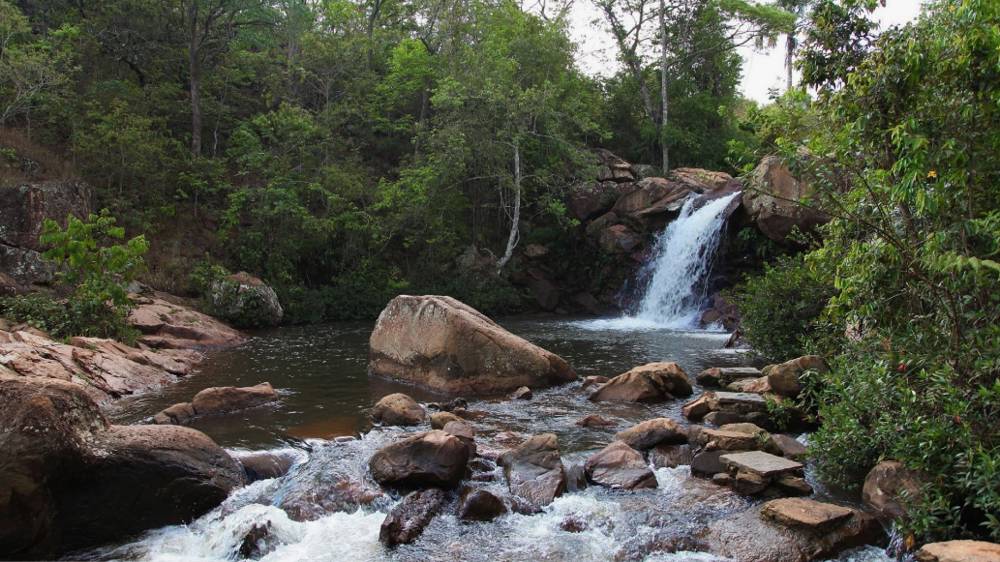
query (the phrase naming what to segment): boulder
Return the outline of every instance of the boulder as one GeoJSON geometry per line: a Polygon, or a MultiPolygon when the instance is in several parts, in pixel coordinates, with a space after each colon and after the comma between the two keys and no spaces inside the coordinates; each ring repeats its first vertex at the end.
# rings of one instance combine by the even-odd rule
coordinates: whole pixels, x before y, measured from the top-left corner
{"type": "Polygon", "coordinates": [[[593,401],[603,401],[607,400],[637,402],[661,402],[671,400],[677,397],[689,396],[693,391],[687,375],[675,362],[659,362],[636,367],[611,379],[588,398],[593,401]]]}
{"type": "Polygon", "coordinates": [[[464,476],[470,456],[470,450],[466,443],[460,438],[440,430],[432,430],[408,437],[384,447],[375,453],[370,460],[369,465],[372,475],[376,481],[383,485],[407,488],[411,487],[434,486],[448,488],[456,486],[464,476]]]}
{"type": "Polygon", "coordinates": [[[724,330],[729,331],[735,330],[740,324],[741,316],[738,307],[722,295],[717,293],[712,297],[710,306],[702,313],[699,320],[699,324],[703,327],[707,328],[716,325],[721,325],[724,330]]]}
{"type": "Polygon", "coordinates": [[[656,468],[675,468],[682,465],[691,465],[693,461],[693,451],[690,445],[686,444],[672,445],[661,444],[656,446],[648,452],[649,462],[656,468]]]}
{"type": "Polygon", "coordinates": [[[862,501],[881,518],[890,520],[904,516],[906,512],[903,503],[905,497],[917,498],[921,488],[921,482],[918,473],[907,468],[900,462],[892,460],[887,460],[879,463],[869,471],[864,482],[862,492],[862,501]]]}
{"type": "Polygon", "coordinates": [[[464,419],[451,412],[445,411],[436,412],[430,416],[430,421],[432,429],[442,429],[450,422],[457,421],[461,421],[464,419]]]}
{"type": "Polygon", "coordinates": [[[732,414],[734,418],[726,421],[734,424],[737,420],[741,421],[749,415],[754,413],[767,414],[766,399],[757,394],[749,393],[719,392],[705,392],[696,399],[685,404],[682,408],[682,414],[691,421],[700,421],[710,413],[719,412],[732,414]]]}
{"type": "Polygon", "coordinates": [[[423,422],[425,418],[424,409],[414,400],[406,394],[395,393],[386,396],[379,400],[373,408],[371,416],[376,423],[393,426],[404,426],[417,425],[423,422]]]}
{"type": "Polygon", "coordinates": [[[592,386],[598,386],[606,383],[610,380],[608,377],[600,376],[588,376],[583,379],[581,389],[586,389],[592,386]]]}
{"type": "Polygon", "coordinates": [[[243,468],[248,483],[267,479],[278,478],[285,475],[297,461],[297,457],[287,453],[267,451],[257,451],[237,455],[236,459],[243,468]]]}
{"type": "Polygon", "coordinates": [[[617,423],[613,421],[596,414],[590,414],[578,420],[575,424],[578,426],[592,428],[605,428],[617,426],[617,423]]]}
{"type": "Polygon", "coordinates": [[[416,540],[431,521],[440,511],[446,499],[444,492],[436,488],[411,492],[397,505],[388,514],[381,525],[379,536],[380,542],[391,547],[400,544],[407,544],[416,540]]]}
{"type": "Polygon", "coordinates": [[[807,447],[793,437],[785,434],[772,434],[770,439],[781,455],[787,458],[800,461],[806,457],[808,453],[807,447]]]}
{"type": "Polygon", "coordinates": [[[242,344],[245,340],[244,335],[218,320],[184,305],[167,300],[170,296],[155,292],[153,296],[131,295],[132,300],[135,304],[128,317],[129,324],[140,332],[139,342],[152,348],[165,349],[198,349],[231,347],[242,344]]]}
{"type": "Polygon", "coordinates": [[[0,419],[4,419],[4,431],[0,432],[0,553],[17,558],[52,557],[66,552],[116,541],[150,528],[188,522],[218,505],[232,490],[244,483],[243,471],[235,460],[203,433],[179,426],[120,426],[108,424],[97,405],[78,384],[48,378],[22,377],[0,379],[0,419]]]}
{"type": "Polygon", "coordinates": [[[650,177],[636,182],[634,190],[620,197],[611,210],[618,215],[628,217],[638,221],[644,222],[651,218],[679,211],[688,195],[692,193],[690,189],[682,184],[662,178],[650,177]]]}
{"type": "Polygon", "coordinates": [[[918,562],[1000,562],[1000,544],[969,540],[953,540],[944,542],[930,543],[925,545],[916,552],[915,557],[918,562]]]}
{"type": "MultiPolygon", "coordinates": [[[[711,523],[703,537],[709,551],[718,556],[742,562],[808,562],[814,560],[827,560],[846,550],[864,545],[881,543],[884,539],[882,528],[874,518],[858,510],[850,510],[850,516],[818,529],[807,526],[794,519],[789,519],[790,525],[762,514],[768,503],[744,511],[726,516],[711,523]]],[[[794,518],[813,520],[803,515],[794,518]]],[[[824,519],[816,517],[817,522],[824,519]]]]}
{"type": "Polygon", "coordinates": [[[750,188],[743,191],[742,202],[750,218],[764,235],[776,242],[787,243],[789,234],[795,229],[804,232],[809,232],[830,219],[826,214],[802,204],[815,194],[811,185],[796,178],[778,156],[771,155],[764,158],[749,177],[750,188]]]}
{"type": "Polygon", "coordinates": [[[536,259],[541,258],[545,256],[549,253],[549,249],[545,246],[540,244],[528,244],[524,250],[524,255],[531,259],[536,259]]]}
{"type": "Polygon", "coordinates": [[[600,231],[598,242],[599,246],[605,253],[612,254],[629,254],[643,243],[643,238],[625,225],[621,224],[614,224],[607,227],[600,231]]]}
{"type": "Polygon", "coordinates": [[[507,508],[501,499],[495,495],[485,490],[478,489],[470,491],[463,496],[461,500],[458,513],[459,519],[466,521],[491,521],[507,513],[507,508]]]}
{"type": "Polygon", "coordinates": [[[635,449],[646,450],[661,444],[679,444],[686,443],[688,439],[687,432],[674,421],[667,418],[658,418],[642,422],[615,435],[616,439],[635,449]]]}
{"type": "Polygon", "coordinates": [[[703,370],[696,377],[697,383],[703,386],[710,387],[724,387],[736,381],[744,379],[752,379],[760,377],[761,373],[759,369],[752,367],[714,367],[703,370]]]}
{"type": "Polygon", "coordinates": [[[566,201],[568,210],[573,217],[581,221],[587,221],[605,213],[613,207],[617,199],[622,195],[634,189],[633,185],[629,183],[619,183],[612,181],[593,181],[576,185],[570,188],[566,201]]]}
{"type": "Polygon", "coordinates": [[[705,193],[723,189],[733,181],[733,177],[724,172],[714,171],[698,168],[677,168],[670,171],[669,176],[670,180],[679,183],[683,185],[692,191],[699,193],[705,193]]]}
{"type": "Polygon", "coordinates": [[[265,521],[263,524],[259,523],[254,523],[241,540],[238,555],[241,560],[258,560],[272,551],[278,546],[277,541],[273,535],[273,527],[271,521],[265,521]]]}
{"type": "Polygon", "coordinates": [[[223,319],[240,328],[257,328],[279,326],[283,317],[283,309],[274,290],[260,279],[245,272],[239,272],[215,281],[210,288],[210,299],[213,312],[223,319]]]}
{"type": "Polygon", "coordinates": [[[803,528],[822,532],[842,524],[853,515],[854,510],[833,504],[802,498],[784,498],[766,502],[761,509],[761,515],[778,523],[786,526],[803,528]]]}
{"type": "Polygon", "coordinates": [[[513,400],[529,400],[533,398],[533,393],[531,389],[526,386],[522,386],[517,389],[511,394],[509,398],[513,400]]]}
{"type": "Polygon", "coordinates": [[[567,486],[566,471],[560,456],[557,439],[554,434],[548,433],[533,436],[516,448],[506,452],[500,457],[499,462],[503,467],[511,493],[537,508],[547,505],[564,492],[567,486]]]}
{"type": "Polygon", "coordinates": [[[697,438],[693,441],[707,450],[716,450],[720,449],[732,451],[746,451],[759,450],[766,447],[770,440],[768,432],[752,423],[723,424],[719,429],[705,428],[697,433],[697,438]]]}
{"type": "Polygon", "coordinates": [[[748,452],[730,453],[721,456],[720,460],[723,465],[729,468],[731,473],[735,471],[745,471],[768,478],[772,478],[787,473],[801,473],[804,468],[801,463],[760,451],[746,451],[748,452]]]}
{"type": "Polygon", "coordinates": [[[602,450],[592,455],[585,464],[585,472],[589,482],[616,489],[656,488],[657,482],[654,473],[650,470],[641,453],[623,442],[619,441],[614,441],[602,450]]]}
{"type": "Polygon", "coordinates": [[[597,179],[600,181],[629,182],[634,180],[631,164],[606,149],[594,149],[599,165],[597,179]]]}
{"type": "Polygon", "coordinates": [[[812,369],[823,373],[828,369],[824,360],[820,356],[811,355],[797,358],[784,363],[768,366],[762,371],[766,377],[770,391],[781,396],[792,398],[796,398],[802,389],[799,378],[804,371],[812,369]]]}
{"type": "Polygon", "coordinates": [[[549,276],[539,268],[529,268],[527,271],[523,281],[531,292],[540,308],[547,311],[552,311],[556,309],[559,304],[561,297],[559,289],[549,278],[549,276]]]}
{"type": "Polygon", "coordinates": [[[197,416],[220,415],[266,404],[278,400],[278,395],[268,381],[249,387],[211,387],[198,392],[193,398],[191,404],[197,416]]]}
{"type": "Polygon", "coordinates": [[[167,424],[184,425],[197,416],[196,412],[190,402],[184,402],[172,405],[153,416],[153,422],[156,424],[167,424]]]}
{"type": "Polygon", "coordinates": [[[508,392],[522,386],[534,388],[576,380],[576,374],[563,359],[507,331],[479,312],[450,297],[405,295],[394,298],[381,313],[370,338],[370,354],[369,369],[372,374],[419,384],[438,391],[456,394],[484,394],[508,392]]]}

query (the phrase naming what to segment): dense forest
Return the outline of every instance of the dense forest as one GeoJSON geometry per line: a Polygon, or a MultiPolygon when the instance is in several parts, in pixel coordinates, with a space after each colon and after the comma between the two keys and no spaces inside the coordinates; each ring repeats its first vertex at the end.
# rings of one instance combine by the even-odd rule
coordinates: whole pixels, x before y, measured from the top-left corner
{"type": "MultiPolygon", "coordinates": [[[[101,217],[46,232],[51,258],[79,269],[92,307],[76,313],[95,319],[106,306],[128,308],[122,285],[100,280],[109,270],[176,294],[199,297],[216,278],[242,269],[274,285],[290,323],[374,318],[390,298],[401,293],[451,295],[491,314],[526,311],[515,252],[534,242],[558,248],[584,278],[596,257],[580,244],[580,223],[567,212],[565,194],[597,173],[593,149],[604,148],[661,176],[678,167],[698,167],[746,177],[765,155],[777,155],[814,189],[800,204],[828,216],[828,223],[779,245],[747,230],[738,250],[754,258],[727,294],[742,312],[741,335],[760,357],[780,362],[809,353],[825,356],[830,370],[810,375],[798,400],[773,404],[774,416],[803,414],[820,428],[810,438],[811,453],[822,477],[851,489],[881,460],[893,458],[923,476],[898,524],[907,543],[964,536],[1000,540],[1000,34],[1000,4],[994,0],[934,0],[908,25],[879,30],[872,16],[878,0],[593,0],[597,23],[610,34],[619,65],[598,78],[582,72],[568,26],[569,4],[504,0],[0,0],[0,158],[4,183],[80,177],[93,187],[101,217]],[[785,51],[789,83],[765,106],[741,97],[742,45],[785,51]],[[132,241],[80,265],[80,247],[109,236],[132,241]],[[468,268],[459,259],[471,249],[490,258],[487,268],[468,268]]],[[[43,305],[7,303],[8,315],[43,305]]]]}

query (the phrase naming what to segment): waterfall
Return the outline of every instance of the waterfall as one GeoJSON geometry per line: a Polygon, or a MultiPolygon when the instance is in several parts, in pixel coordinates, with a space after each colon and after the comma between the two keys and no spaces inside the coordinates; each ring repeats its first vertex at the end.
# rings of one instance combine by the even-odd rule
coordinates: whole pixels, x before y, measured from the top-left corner
{"type": "Polygon", "coordinates": [[[597,329],[639,329],[662,328],[682,329],[697,328],[702,307],[707,297],[707,281],[726,217],[726,210],[734,199],[739,196],[738,192],[697,206],[698,197],[690,196],[683,206],[679,216],[658,235],[651,258],[643,267],[640,278],[648,278],[641,300],[634,314],[616,319],[590,322],[590,327],[597,329]]]}

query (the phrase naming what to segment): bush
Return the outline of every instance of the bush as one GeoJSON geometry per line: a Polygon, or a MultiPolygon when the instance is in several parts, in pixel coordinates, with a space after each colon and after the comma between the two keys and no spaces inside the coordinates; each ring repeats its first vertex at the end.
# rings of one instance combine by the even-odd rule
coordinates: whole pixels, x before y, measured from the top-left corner
{"type": "Polygon", "coordinates": [[[742,315],[741,328],[745,337],[756,352],[770,360],[782,361],[806,354],[811,341],[824,329],[820,317],[828,301],[835,293],[831,285],[823,281],[807,267],[802,256],[780,258],[775,264],[766,266],[762,274],[747,278],[744,284],[735,290],[734,299],[742,315]]]}

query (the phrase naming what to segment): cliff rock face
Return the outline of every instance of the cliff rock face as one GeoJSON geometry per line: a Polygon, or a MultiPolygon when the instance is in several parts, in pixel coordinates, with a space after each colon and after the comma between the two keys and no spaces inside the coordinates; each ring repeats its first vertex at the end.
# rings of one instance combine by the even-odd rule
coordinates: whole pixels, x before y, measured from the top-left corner
{"type": "Polygon", "coordinates": [[[497,394],[509,392],[522,386],[536,388],[576,380],[576,374],[563,359],[507,331],[481,313],[453,298],[441,296],[411,296],[403,295],[392,300],[382,312],[371,335],[369,369],[372,374],[402,380],[452,394],[497,394]]]}
{"type": "Polygon", "coordinates": [[[776,242],[787,243],[789,234],[795,229],[806,232],[830,220],[825,214],[802,204],[815,194],[811,185],[796,178],[778,156],[769,156],[764,158],[749,177],[751,189],[743,192],[742,201],[750,218],[764,235],[776,242]]]}
{"type": "Polygon", "coordinates": [[[20,292],[35,284],[44,284],[51,281],[54,271],[51,265],[43,261],[40,254],[41,248],[38,240],[44,221],[49,218],[63,223],[69,214],[85,218],[91,211],[91,189],[85,183],[72,181],[53,181],[49,182],[27,183],[11,187],[0,187],[0,269],[9,279],[6,283],[15,283],[9,292],[20,292]]]}

